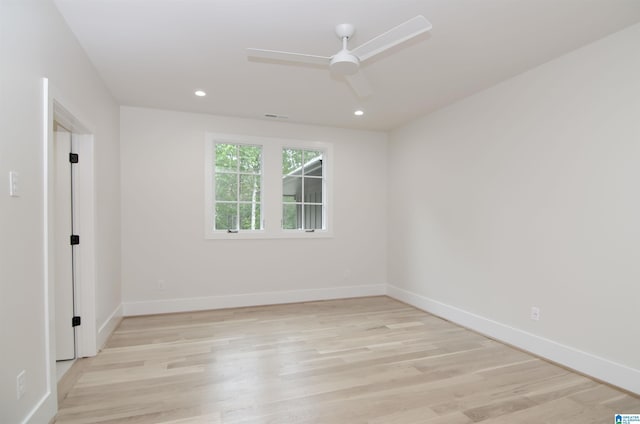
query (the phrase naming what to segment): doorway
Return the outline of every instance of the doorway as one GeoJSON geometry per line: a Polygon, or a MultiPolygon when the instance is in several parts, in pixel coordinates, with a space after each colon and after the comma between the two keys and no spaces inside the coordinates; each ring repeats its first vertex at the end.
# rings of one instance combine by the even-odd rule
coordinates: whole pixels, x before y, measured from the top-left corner
{"type": "MultiPolygon", "coordinates": [[[[55,273],[55,324],[56,346],[56,361],[71,361],[77,358],[76,333],[77,322],[73,318],[77,316],[76,298],[77,272],[77,238],[74,226],[75,221],[77,195],[74,191],[74,183],[76,178],[75,165],[76,161],[72,160],[74,152],[72,131],[57,121],[54,121],[54,144],[53,148],[54,166],[54,233],[55,255],[54,261],[55,273]]],[[[65,368],[63,364],[57,364],[60,368],[65,368]]]]}
{"type": "Polygon", "coordinates": [[[50,378],[48,384],[50,389],[70,369],[76,358],[95,356],[97,352],[97,331],[95,306],[96,276],[95,262],[96,242],[95,215],[94,132],[88,124],[61,102],[56,89],[49,86],[45,78],[46,106],[45,163],[47,188],[44,201],[47,205],[45,220],[45,237],[47,273],[48,309],[49,323],[47,337],[50,341],[46,356],[50,378]],[[78,155],[71,164],[70,152],[78,155]],[[71,235],[79,237],[72,244],[71,235]]]}

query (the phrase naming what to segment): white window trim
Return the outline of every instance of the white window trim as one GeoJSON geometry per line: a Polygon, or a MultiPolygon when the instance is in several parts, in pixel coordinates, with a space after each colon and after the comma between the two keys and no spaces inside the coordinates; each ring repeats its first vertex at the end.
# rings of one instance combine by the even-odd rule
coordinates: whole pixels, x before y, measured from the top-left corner
{"type": "Polygon", "coordinates": [[[249,136],[234,134],[206,133],[204,162],[205,172],[205,182],[204,187],[205,239],[222,240],[263,239],[304,239],[327,238],[333,237],[333,147],[331,143],[316,141],[249,136]],[[253,145],[262,147],[262,163],[261,208],[262,230],[240,230],[236,233],[231,233],[221,230],[214,230],[214,210],[215,192],[213,159],[215,154],[215,143],[224,143],[253,145]],[[325,210],[324,223],[325,229],[308,232],[304,230],[288,229],[282,229],[282,148],[293,148],[322,151],[325,157],[323,165],[324,181],[324,206],[325,210]]]}

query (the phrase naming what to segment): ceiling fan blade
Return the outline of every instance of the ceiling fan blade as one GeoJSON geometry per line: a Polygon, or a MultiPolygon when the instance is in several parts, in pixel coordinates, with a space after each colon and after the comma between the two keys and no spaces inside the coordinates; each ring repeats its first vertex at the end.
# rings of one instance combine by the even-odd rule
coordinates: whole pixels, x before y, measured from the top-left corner
{"type": "Polygon", "coordinates": [[[358,72],[352,75],[345,75],[345,79],[357,95],[362,98],[368,97],[372,94],[372,90],[368,81],[362,72],[358,72]]]}
{"type": "Polygon", "coordinates": [[[247,48],[247,54],[252,57],[291,62],[296,62],[317,65],[321,65],[325,66],[329,65],[330,57],[319,56],[288,52],[261,49],[247,48]]]}
{"type": "Polygon", "coordinates": [[[411,19],[372,39],[351,51],[351,53],[357,56],[361,62],[388,49],[430,30],[433,26],[427,19],[420,15],[411,19]]]}

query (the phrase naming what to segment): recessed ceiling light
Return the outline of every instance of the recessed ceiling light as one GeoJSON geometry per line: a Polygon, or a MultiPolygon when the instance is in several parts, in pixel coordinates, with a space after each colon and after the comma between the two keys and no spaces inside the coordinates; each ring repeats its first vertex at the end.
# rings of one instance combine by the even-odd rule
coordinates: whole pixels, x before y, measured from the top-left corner
{"type": "Polygon", "coordinates": [[[364,114],[365,113],[361,110],[356,110],[354,113],[355,116],[363,116],[364,114]]]}
{"type": "Polygon", "coordinates": [[[196,90],[194,94],[197,96],[202,97],[206,96],[206,92],[205,92],[201,90],[196,90]]]}

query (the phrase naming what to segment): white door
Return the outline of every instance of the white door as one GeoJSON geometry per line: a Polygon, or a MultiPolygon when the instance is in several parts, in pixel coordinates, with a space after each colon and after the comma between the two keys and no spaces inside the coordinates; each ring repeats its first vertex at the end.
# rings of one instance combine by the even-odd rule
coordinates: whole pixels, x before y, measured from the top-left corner
{"type": "Polygon", "coordinates": [[[70,242],[70,237],[73,233],[72,167],[69,159],[72,145],[71,141],[72,137],[70,132],[58,125],[54,127],[55,199],[55,282],[56,350],[56,360],[69,360],[75,358],[75,330],[72,324],[74,313],[74,271],[73,248],[70,242]]]}

